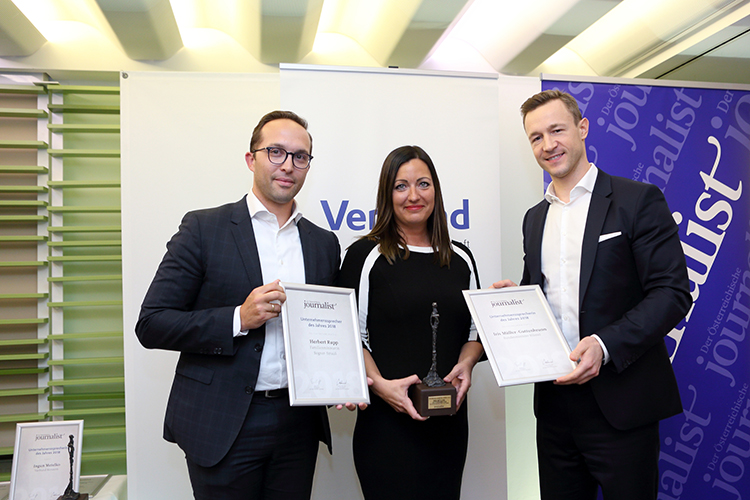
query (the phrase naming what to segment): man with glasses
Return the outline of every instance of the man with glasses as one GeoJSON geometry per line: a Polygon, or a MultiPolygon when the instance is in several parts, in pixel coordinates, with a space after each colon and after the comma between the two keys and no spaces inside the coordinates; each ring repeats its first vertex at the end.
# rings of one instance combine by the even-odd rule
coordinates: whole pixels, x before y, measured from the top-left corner
{"type": "Polygon", "coordinates": [[[185,453],[195,499],[310,499],[319,439],[330,446],[331,440],[325,407],[290,407],[280,309],[286,297],[279,281],[328,285],[333,284],[340,265],[340,248],[336,236],[303,218],[293,198],[303,186],[312,157],[312,138],[307,131],[307,122],[291,111],[273,111],[262,118],[254,130],[245,162],[254,174],[251,193],[236,203],[188,213],[167,247],[167,252],[144,299],[136,332],[144,347],[181,351],[166,412],[164,438],[179,445],[185,453]]]}

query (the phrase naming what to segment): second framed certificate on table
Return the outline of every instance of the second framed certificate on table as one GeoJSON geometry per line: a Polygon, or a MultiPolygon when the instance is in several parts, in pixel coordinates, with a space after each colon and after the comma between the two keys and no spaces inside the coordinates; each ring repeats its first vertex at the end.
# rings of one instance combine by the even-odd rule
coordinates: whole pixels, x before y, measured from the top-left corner
{"type": "Polygon", "coordinates": [[[575,363],[569,359],[570,349],[558,325],[543,293],[538,285],[528,285],[502,288],[464,291],[465,298],[497,381],[500,386],[515,385],[552,380],[569,373],[576,367],[575,363]]]}
{"type": "Polygon", "coordinates": [[[281,310],[289,387],[290,402],[291,406],[318,405],[331,405],[347,403],[370,403],[354,290],[327,286],[281,283],[287,296],[281,310]]]}

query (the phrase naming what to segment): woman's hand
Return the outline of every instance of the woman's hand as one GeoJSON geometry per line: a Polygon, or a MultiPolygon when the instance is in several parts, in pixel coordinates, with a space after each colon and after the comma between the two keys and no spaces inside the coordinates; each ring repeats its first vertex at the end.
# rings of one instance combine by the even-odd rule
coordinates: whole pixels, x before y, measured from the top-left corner
{"type": "Polygon", "coordinates": [[[471,378],[473,366],[465,362],[458,362],[452,370],[443,380],[448,383],[453,385],[457,389],[456,410],[458,411],[471,385],[471,378]]]}
{"type": "Polygon", "coordinates": [[[464,344],[460,353],[458,362],[447,376],[443,379],[445,382],[450,383],[456,388],[457,392],[456,410],[459,409],[471,385],[471,380],[473,368],[483,353],[483,347],[479,342],[471,341],[464,344]]]}
{"type": "Polygon", "coordinates": [[[411,400],[408,395],[408,390],[410,386],[421,382],[417,375],[413,375],[405,378],[389,380],[382,377],[373,378],[372,390],[378,396],[390,405],[395,411],[408,414],[415,420],[424,421],[428,419],[420,415],[416,410],[411,400]]]}
{"type": "Polygon", "coordinates": [[[368,379],[372,380],[370,387],[371,391],[390,405],[395,411],[408,414],[415,420],[423,421],[428,419],[420,415],[416,410],[411,400],[408,396],[408,390],[410,386],[421,382],[419,378],[416,374],[405,378],[388,380],[384,378],[381,374],[371,354],[367,349],[363,349],[363,353],[368,379]]]}

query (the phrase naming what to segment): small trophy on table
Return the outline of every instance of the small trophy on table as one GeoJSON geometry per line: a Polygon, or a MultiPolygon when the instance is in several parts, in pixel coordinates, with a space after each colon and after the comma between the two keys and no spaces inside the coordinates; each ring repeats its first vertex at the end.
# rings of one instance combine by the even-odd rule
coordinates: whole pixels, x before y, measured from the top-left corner
{"type": "Polygon", "coordinates": [[[74,491],[73,486],[73,473],[74,451],[74,437],[71,433],[69,437],[70,440],[67,446],[69,454],[70,466],[70,478],[66,489],[63,494],[64,495],[59,496],[57,500],[87,500],[90,496],[86,493],[79,493],[74,491]]]}
{"type": "Polygon", "coordinates": [[[437,310],[437,303],[433,302],[430,322],[432,329],[432,365],[427,375],[422,379],[422,383],[410,386],[410,396],[418,413],[424,417],[444,415],[452,415],[456,413],[457,390],[454,386],[445,382],[437,373],[437,353],[436,346],[439,317],[437,310]]]}

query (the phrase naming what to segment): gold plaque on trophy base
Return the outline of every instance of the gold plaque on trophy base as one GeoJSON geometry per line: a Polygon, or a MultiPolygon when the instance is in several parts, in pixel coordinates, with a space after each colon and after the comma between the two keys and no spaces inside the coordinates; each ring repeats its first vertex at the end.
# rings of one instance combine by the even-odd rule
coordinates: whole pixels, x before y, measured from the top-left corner
{"type": "Polygon", "coordinates": [[[456,413],[457,392],[455,387],[449,384],[439,387],[430,387],[423,383],[410,386],[409,395],[412,400],[417,411],[421,416],[425,417],[447,415],[452,415],[456,413]]]}

